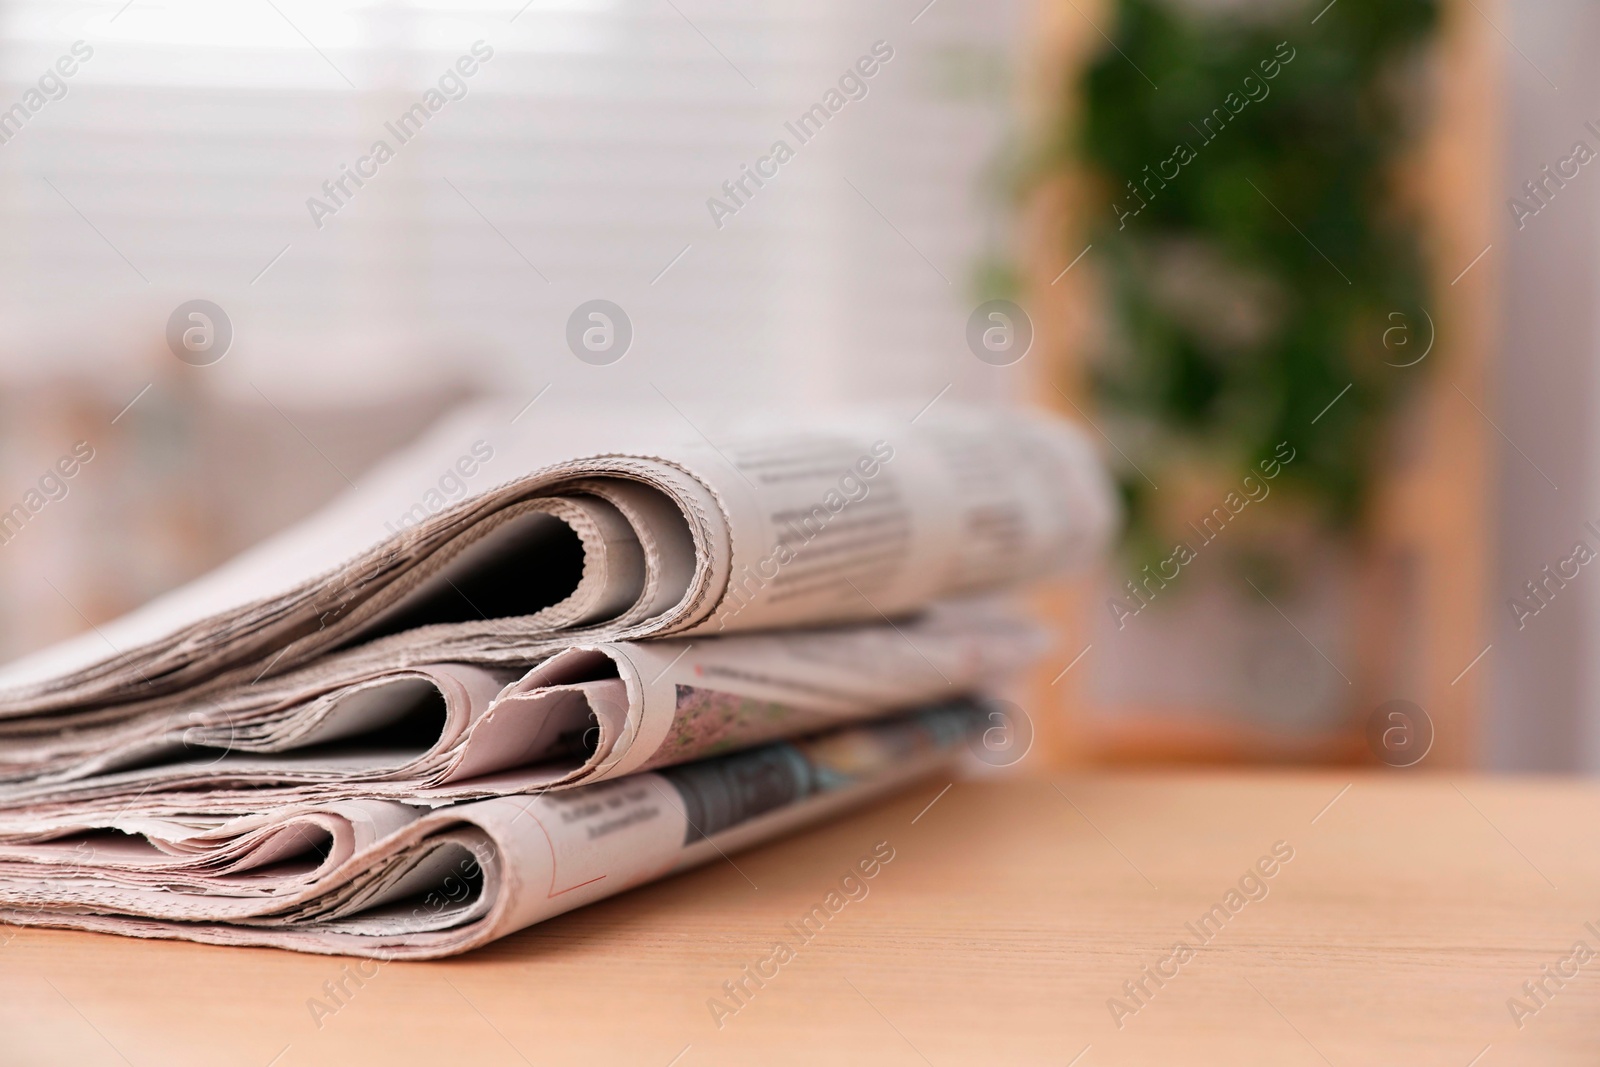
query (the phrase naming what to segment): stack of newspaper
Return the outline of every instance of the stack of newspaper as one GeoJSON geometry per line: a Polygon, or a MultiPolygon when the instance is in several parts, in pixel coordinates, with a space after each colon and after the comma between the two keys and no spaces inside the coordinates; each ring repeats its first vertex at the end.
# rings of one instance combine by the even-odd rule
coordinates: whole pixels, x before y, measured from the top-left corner
{"type": "Polygon", "coordinates": [[[1013,411],[934,410],[909,423],[868,414],[707,424],[479,407],[456,414],[317,515],[147,607],[0,671],[0,921],[389,958],[426,958],[461,952],[543,919],[848,808],[953,760],[988,720],[975,694],[1027,664],[1039,642],[992,594],[1096,555],[1112,526],[1113,498],[1092,448],[1073,426],[1013,411]]]}

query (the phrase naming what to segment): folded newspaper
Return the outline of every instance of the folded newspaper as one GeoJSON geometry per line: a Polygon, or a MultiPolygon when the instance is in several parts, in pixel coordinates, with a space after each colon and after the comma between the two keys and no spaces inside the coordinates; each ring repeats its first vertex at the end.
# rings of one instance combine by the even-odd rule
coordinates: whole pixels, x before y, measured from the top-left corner
{"type": "Polygon", "coordinates": [[[849,807],[956,758],[990,713],[974,697],[1036,656],[1040,639],[993,595],[1095,556],[1110,535],[1114,501],[1093,449],[1071,425],[1014,411],[934,410],[909,423],[869,413],[705,423],[477,407],[457,414],[316,516],[141,610],[0,670],[0,921],[396,958],[457,953],[549,916],[849,807]]]}

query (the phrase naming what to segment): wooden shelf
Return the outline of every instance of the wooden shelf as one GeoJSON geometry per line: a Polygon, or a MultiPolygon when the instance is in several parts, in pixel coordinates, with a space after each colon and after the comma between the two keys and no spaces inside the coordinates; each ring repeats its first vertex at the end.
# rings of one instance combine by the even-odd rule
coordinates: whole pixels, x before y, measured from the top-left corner
{"type": "MultiPolygon", "coordinates": [[[[1038,598],[1039,613],[1062,635],[1051,668],[1036,675],[1030,698],[1056,766],[1103,762],[1170,762],[1186,753],[1205,761],[1358,761],[1365,752],[1358,735],[1366,714],[1387,698],[1404,697],[1420,705],[1432,719],[1438,736],[1431,763],[1459,768],[1478,764],[1484,687],[1493,657],[1473,663],[1487,645],[1491,428],[1480,411],[1495,324],[1496,258],[1489,255],[1461,274],[1493,240],[1498,218],[1499,39],[1470,0],[1446,0],[1437,47],[1435,117],[1425,141],[1397,178],[1397,196],[1414,204],[1425,218],[1436,306],[1429,310],[1438,331],[1426,364],[1410,370],[1425,377],[1410,409],[1397,421],[1395,439],[1353,581],[1358,588],[1350,644],[1357,651],[1347,724],[1306,746],[1230,726],[1222,717],[1213,728],[1129,708],[1100,708],[1086,683],[1090,669],[1051,677],[1091,640],[1092,580],[1063,583],[1038,598]],[[1403,612],[1396,602],[1395,571],[1407,568],[1411,606],[1403,612]]],[[[1079,246],[1077,178],[1069,173],[1035,195],[1025,217],[1026,300],[1035,320],[1037,402],[1072,417],[1086,408],[1084,359],[1104,329],[1092,255],[1062,276],[1079,246]]],[[[1091,23],[1111,19],[1110,4],[1044,0],[1039,7],[1036,52],[1026,85],[1027,109],[1037,128],[1058,127],[1073,72],[1105,43],[1091,23]]]]}

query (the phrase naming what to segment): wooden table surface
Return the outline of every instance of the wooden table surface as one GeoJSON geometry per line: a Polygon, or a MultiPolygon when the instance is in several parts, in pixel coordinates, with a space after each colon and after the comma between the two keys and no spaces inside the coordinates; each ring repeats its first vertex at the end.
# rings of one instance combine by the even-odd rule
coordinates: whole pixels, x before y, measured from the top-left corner
{"type": "Polygon", "coordinates": [[[986,782],[929,781],[858,815],[548,922],[465,958],[430,964],[389,963],[360,981],[344,959],[0,927],[0,1063],[13,1064],[610,1064],[677,1065],[773,1063],[951,1064],[955,1063],[1321,1065],[1391,1064],[1490,1067],[1600,1063],[1600,956],[1571,955],[1577,941],[1600,954],[1600,786],[1571,781],[1323,773],[1102,775],[986,782]],[[895,857],[804,944],[790,928],[880,841],[895,857]],[[778,941],[796,951],[771,963],[736,1012],[724,989],[778,941]],[[1245,878],[1276,846],[1281,857],[1269,878],[1245,878]],[[1537,1001],[1522,985],[1545,982],[1537,1001]]]}

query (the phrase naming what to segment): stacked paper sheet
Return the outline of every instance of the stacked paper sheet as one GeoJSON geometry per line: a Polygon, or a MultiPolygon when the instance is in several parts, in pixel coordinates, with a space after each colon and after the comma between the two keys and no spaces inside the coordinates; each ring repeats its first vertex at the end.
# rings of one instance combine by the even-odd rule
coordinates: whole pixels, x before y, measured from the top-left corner
{"type": "Polygon", "coordinates": [[[1109,535],[1113,498],[1091,448],[1074,428],[1042,417],[950,409],[908,423],[866,415],[694,426],[577,416],[530,418],[481,407],[455,416],[322,513],[144,609],[0,671],[0,921],[396,958],[446,955],[838,810],[949,763],[988,720],[976,694],[1025,666],[1039,638],[995,603],[992,594],[1095,556],[1109,535]]]}

